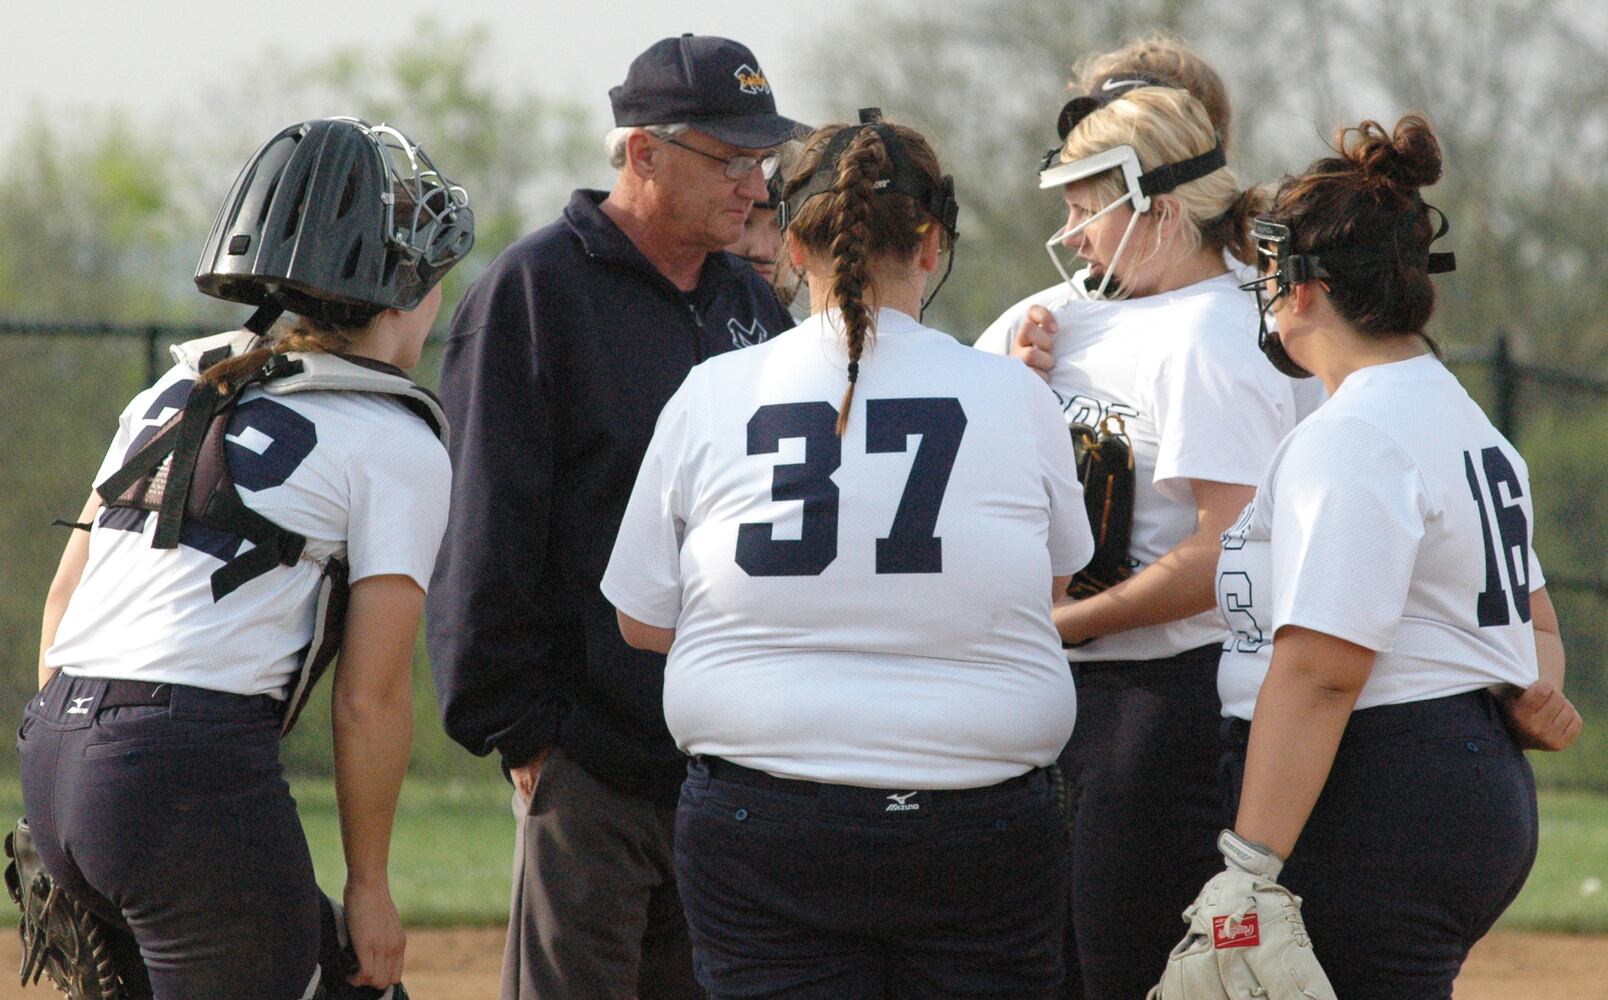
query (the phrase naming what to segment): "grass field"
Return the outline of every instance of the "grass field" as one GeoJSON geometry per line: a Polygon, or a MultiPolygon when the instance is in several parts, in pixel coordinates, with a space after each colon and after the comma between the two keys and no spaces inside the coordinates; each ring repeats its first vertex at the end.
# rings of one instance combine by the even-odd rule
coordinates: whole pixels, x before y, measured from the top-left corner
{"type": "MultiPolygon", "coordinates": [[[[501,782],[453,783],[410,781],[404,791],[394,839],[391,869],[395,897],[409,926],[496,925],[506,920],[513,834],[508,785],[501,782]]],[[[1541,793],[1541,853],[1523,892],[1501,922],[1501,929],[1608,934],[1608,796],[1574,792],[1541,793]]],[[[338,898],[344,877],[333,786],[328,780],[301,779],[293,783],[322,886],[338,898]]],[[[0,816],[20,813],[20,790],[12,777],[0,789],[0,816]]],[[[16,913],[8,906],[0,906],[0,923],[12,924],[16,913]]]]}

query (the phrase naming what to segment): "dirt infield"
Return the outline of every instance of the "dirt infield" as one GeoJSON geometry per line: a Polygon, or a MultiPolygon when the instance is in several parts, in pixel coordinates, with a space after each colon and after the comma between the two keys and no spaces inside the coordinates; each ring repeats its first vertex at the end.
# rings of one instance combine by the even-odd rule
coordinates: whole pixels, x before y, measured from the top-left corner
{"type": "MultiPolygon", "coordinates": [[[[1457,985],[1456,1000],[1605,1000],[1608,996],[1608,936],[1596,937],[1498,933],[1486,939],[1475,950],[1457,985]]],[[[494,929],[455,929],[451,930],[418,930],[410,933],[406,982],[415,1000],[491,1000],[496,997],[503,933],[494,929]]],[[[42,986],[24,990],[17,987],[14,971],[18,966],[18,942],[12,931],[0,936],[0,1000],[46,1000],[60,995],[42,986]]]]}

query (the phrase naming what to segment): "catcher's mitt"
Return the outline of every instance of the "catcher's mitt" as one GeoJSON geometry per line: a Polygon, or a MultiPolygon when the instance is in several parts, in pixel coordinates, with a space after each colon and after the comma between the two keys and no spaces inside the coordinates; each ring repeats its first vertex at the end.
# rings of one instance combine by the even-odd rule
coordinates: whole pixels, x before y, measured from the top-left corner
{"type": "Polygon", "coordinates": [[[1300,899],[1275,882],[1283,863],[1272,852],[1224,830],[1218,839],[1228,867],[1209,881],[1183,916],[1190,927],[1184,939],[1171,953],[1159,984],[1150,991],[1146,1000],[1336,1000],[1335,993],[1315,955],[1300,914],[1300,899]]]}
{"type": "Polygon", "coordinates": [[[22,912],[18,927],[22,945],[20,981],[24,987],[35,983],[43,975],[72,1000],[150,1000],[153,991],[132,937],[97,918],[57,885],[43,867],[25,818],[4,839],[5,854],[11,859],[4,873],[8,892],[22,912]]]}
{"type": "Polygon", "coordinates": [[[1076,457],[1078,478],[1083,487],[1087,514],[1095,542],[1095,552],[1089,564],[1076,574],[1068,589],[1068,596],[1083,599],[1099,593],[1132,576],[1134,565],[1129,555],[1135,496],[1135,470],[1132,449],[1121,415],[1113,413],[1103,418],[1097,428],[1079,423],[1069,425],[1076,457]]]}

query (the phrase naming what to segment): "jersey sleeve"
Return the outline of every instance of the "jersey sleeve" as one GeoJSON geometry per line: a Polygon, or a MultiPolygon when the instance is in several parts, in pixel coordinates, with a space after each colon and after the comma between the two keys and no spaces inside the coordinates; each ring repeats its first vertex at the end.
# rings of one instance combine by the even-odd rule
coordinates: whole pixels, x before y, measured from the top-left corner
{"type": "Polygon", "coordinates": [[[1094,544],[1085,506],[1082,487],[1076,476],[1076,458],[1070,436],[1053,392],[1036,376],[1027,373],[1024,387],[1044,486],[1050,503],[1049,542],[1052,576],[1073,575],[1088,563],[1094,552],[1094,544]]]}
{"type": "Polygon", "coordinates": [[[1432,502],[1415,465],[1401,449],[1364,421],[1346,417],[1309,425],[1283,449],[1269,478],[1273,503],[1271,538],[1274,630],[1289,624],[1328,634],[1379,652],[1391,651],[1407,599],[1432,502]]]}
{"type": "Polygon", "coordinates": [[[687,520],[687,448],[691,400],[701,379],[696,369],[662,409],[622,519],[610,559],[599,586],[605,596],[619,611],[645,624],[659,628],[676,628],[682,607],[680,552],[687,520]]]}
{"type": "Polygon", "coordinates": [[[93,479],[93,485],[97,487],[121,469],[126,460],[129,447],[132,440],[132,424],[135,407],[140,401],[141,397],[136,397],[124,410],[119,417],[118,426],[113,439],[93,479]]]}
{"type": "Polygon", "coordinates": [[[1158,491],[1174,501],[1193,502],[1187,480],[1194,479],[1253,486],[1259,483],[1278,444],[1292,424],[1290,388],[1256,351],[1245,351],[1230,338],[1238,331],[1205,328],[1207,324],[1226,324],[1232,318],[1215,309],[1198,318],[1191,329],[1175,330],[1173,347],[1162,354],[1149,380],[1149,393],[1159,432],[1159,448],[1153,480],[1158,491]]]}
{"type": "Polygon", "coordinates": [[[397,415],[414,425],[402,429],[390,421],[379,427],[352,457],[347,469],[349,501],[347,548],[351,583],[372,576],[393,574],[409,576],[426,592],[447,522],[451,488],[451,467],[445,450],[431,432],[411,414],[397,415]]]}

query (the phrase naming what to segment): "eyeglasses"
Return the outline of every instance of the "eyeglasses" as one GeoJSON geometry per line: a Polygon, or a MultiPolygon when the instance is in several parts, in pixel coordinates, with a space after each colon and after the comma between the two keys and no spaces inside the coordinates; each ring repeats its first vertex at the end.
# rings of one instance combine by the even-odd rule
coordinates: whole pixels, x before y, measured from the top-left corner
{"type": "Polygon", "coordinates": [[[763,176],[767,181],[774,176],[779,166],[780,152],[771,151],[759,158],[746,154],[739,154],[728,158],[716,155],[671,137],[662,140],[670,144],[724,164],[724,174],[728,179],[741,180],[751,175],[757,166],[762,172],[763,176]]]}

